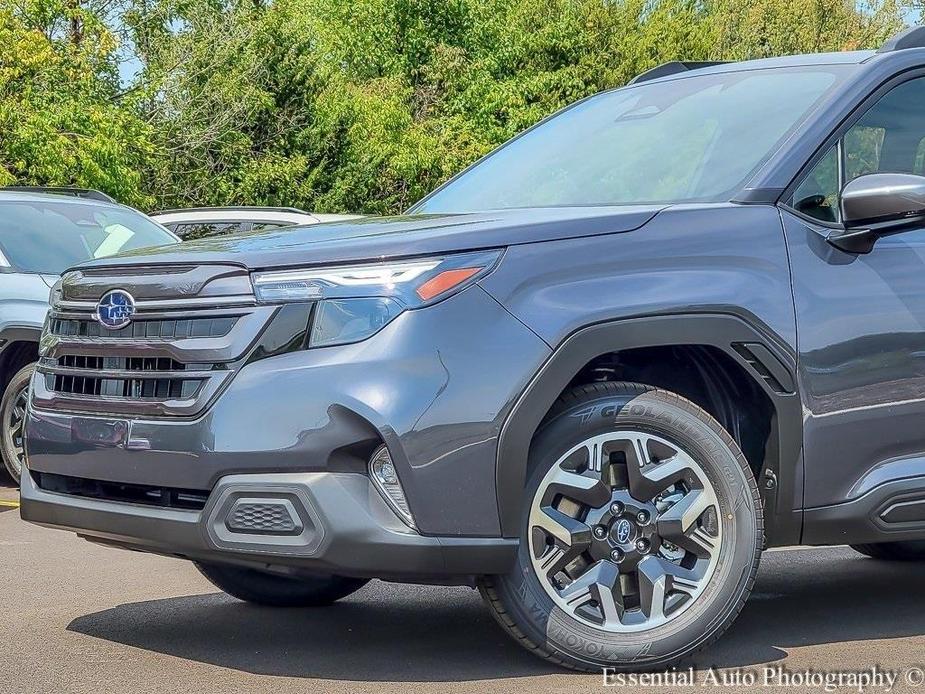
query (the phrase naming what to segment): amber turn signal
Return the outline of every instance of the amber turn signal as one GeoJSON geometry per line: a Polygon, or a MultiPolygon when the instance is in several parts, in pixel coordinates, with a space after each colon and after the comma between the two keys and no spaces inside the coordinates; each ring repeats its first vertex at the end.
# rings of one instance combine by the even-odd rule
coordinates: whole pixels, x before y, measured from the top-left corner
{"type": "Polygon", "coordinates": [[[460,284],[482,270],[484,268],[460,268],[445,271],[428,280],[415,290],[417,294],[423,301],[429,301],[460,284]]]}

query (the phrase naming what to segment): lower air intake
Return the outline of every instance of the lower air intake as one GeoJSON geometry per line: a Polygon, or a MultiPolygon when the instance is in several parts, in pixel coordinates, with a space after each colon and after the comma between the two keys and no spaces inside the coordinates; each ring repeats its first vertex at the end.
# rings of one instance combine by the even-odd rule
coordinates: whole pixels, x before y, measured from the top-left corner
{"type": "Polygon", "coordinates": [[[286,500],[256,500],[240,499],[234,505],[226,520],[226,525],[229,531],[252,534],[294,534],[301,530],[301,525],[291,503],[286,500]]]}

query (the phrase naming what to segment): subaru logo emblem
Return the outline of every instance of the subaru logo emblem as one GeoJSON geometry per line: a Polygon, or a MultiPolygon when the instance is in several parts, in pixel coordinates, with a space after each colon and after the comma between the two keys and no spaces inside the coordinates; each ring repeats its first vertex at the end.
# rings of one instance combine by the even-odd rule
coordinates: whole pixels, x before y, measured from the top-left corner
{"type": "Polygon", "coordinates": [[[136,311],[134,298],[128,292],[121,290],[113,290],[106,293],[97,304],[96,317],[99,323],[108,329],[120,329],[129,324],[136,311]]]}
{"type": "Polygon", "coordinates": [[[633,529],[632,524],[627,519],[621,519],[616,525],[616,539],[621,544],[627,543],[631,537],[633,529]]]}

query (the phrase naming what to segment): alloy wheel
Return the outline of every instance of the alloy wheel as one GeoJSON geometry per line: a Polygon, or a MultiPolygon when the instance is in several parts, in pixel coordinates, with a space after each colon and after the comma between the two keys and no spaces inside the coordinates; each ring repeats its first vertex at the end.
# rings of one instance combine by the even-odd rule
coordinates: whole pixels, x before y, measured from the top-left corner
{"type": "Polygon", "coordinates": [[[6,420],[4,424],[6,428],[9,444],[11,448],[10,453],[13,458],[12,462],[20,472],[25,460],[23,436],[24,432],[24,427],[28,397],[28,383],[16,392],[9,404],[6,414],[6,420]]]}
{"type": "Polygon", "coordinates": [[[580,621],[612,633],[651,630],[677,617],[695,602],[714,574],[722,541],[722,525],[716,492],[702,466],[679,446],[657,435],[641,431],[619,431],[589,438],[562,455],[543,478],[531,504],[528,533],[532,566],[545,591],[560,609],[580,621]]]}

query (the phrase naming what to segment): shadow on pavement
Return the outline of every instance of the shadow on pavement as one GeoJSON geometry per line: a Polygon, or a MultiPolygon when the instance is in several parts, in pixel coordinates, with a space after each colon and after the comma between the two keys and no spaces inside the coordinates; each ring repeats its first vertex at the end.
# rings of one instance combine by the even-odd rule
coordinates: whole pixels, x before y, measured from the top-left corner
{"type": "MultiPolygon", "coordinates": [[[[498,628],[474,594],[456,591],[445,597],[432,588],[421,598],[404,586],[394,602],[388,602],[389,589],[379,588],[373,601],[364,598],[369,588],[331,607],[301,610],[275,610],[248,606],[219,594],[183,597],[123,605],[75,619],[68,628],[74,632],[182,658],[258,674],[363,681],[439,682],[522,677],[560,671],[522,650],[498,628]]],[[[922,566],[868,560],[846,549],[827,549],[825,562],[812,550],[766,554],[756,590],[734,626],[720,641],[694,660],[697,668],[762,665],[785,657],[787,648],[848,641],[884,639],[925,634],[925,619],[919,594],[902,586],[916,586],[921,579],[922,566]]]]}
{"type": "MultiPolygon", "coordinates": [[[[203,595],[128,604],[75,619],[67,628],[76,632],[166,654],[256,674],[362,681],[444,682],[537,675],[557,671],[518,646],[498,628],[474,591],[453,590],[447,598],[428,601],[406,596],[408,587],[395,588],[403,593],[399,602],[388,602],[389,587],[373,584],[363,591],[330,607],[298,609],[261,608],[235,601],[221,594],[203,595]],[[386,598],[368,602],[363,597],[373,587],[386,598]]],[[[440,590],[424,589],[427,595],[440,596],[440,590]]]]}
{"type": "Polygon", "coordinates": [[[789,648],[848,642],[898,638],[925,634],[925,617],[918,592],[907,588],[921,583],[922,564],[878,561],[864,557],[847,548],[820,548],[765,554],[757,583],[751,598],[736,622],[719,642],[696,657],[695,664],[701,667],[742,667],[767,664],[785,657],[789,648]]]}

